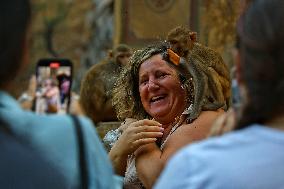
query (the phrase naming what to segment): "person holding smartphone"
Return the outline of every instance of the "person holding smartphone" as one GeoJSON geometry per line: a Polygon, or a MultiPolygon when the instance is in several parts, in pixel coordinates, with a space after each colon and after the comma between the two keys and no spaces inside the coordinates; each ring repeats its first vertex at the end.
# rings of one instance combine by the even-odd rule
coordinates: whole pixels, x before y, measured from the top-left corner
{"type": "Polygon", "coordinates": [[[82,188],[82,180],[86,184],[84,188],[102,188],[111,189],[120,188],[122,183],[122,179],[114,174],[113,169],[102,144],[91,121],[87,118],[82,116],[78,117],[78,122],[74,121],[71,116],[54,114],[44,115],[38,115],[33,112],[24,110],[10,94],[11,89],[16,88],[14,81],[20,70],[24,70],[23,68],[28,64],[29,44],[30,32],[29,32],[31,12],[31,6],[29,0],[4,0],[0,2],[0,62],[1,66],[0,75],[0,118],[8,125],[8,129],[22,142],[28,145],[42,157],[56,168],[57,171],[63,175],[67,183],[67,188],[82,188]],[[82,132],[80,136],[82,137],[83,148],[79,152],[78,143],[78,138],[76,132],[76,128],[80,128],[82,132]],[[84,154],[85,158],[79,158],[79,154],[84,154]]]}

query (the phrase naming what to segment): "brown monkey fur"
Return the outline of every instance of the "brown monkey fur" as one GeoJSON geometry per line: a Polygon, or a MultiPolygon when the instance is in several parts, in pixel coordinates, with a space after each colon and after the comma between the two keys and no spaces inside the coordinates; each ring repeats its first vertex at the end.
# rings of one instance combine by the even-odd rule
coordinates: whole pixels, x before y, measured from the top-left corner
{"type": "Polygon", "coordinates": [[[231,86],[229,70],[222,58],[218,53],[211,49],[198,43],[197,42],[196,32],[193,32],[186,28],[181,26],[172,29],[167,36],[167,40],[170,44],[172,50],[180,56],[185,58],[187,62],[185,66],[191,75],[193,79],[194,87],[194,102],[192,107],[192,111],[190,119],[195,119],[199,115],[202,110],[215,110],[219,108],[228,109],[230,104],[231,90],[231,86]]]}
{"type": "Polygon", "coordinates": [[[81,83],[80,98],[80,104],[82,108],[86,115],[92,119],[94,123],[102,122],[107,121],[116,121],[118,120],[114,109],[112,105],[112,100],[111,98],[112,94],[112,90],[117,79],[117,78],[121,71],[123,66],[119,59],[120,56],[126,56],[129,58],[132,52],[131,48],[128,46],[123,44],[119,44],[113,51],[109,52],[109,56],[108,59],[96,64],[90,68],[84,77],[81,83]]]}

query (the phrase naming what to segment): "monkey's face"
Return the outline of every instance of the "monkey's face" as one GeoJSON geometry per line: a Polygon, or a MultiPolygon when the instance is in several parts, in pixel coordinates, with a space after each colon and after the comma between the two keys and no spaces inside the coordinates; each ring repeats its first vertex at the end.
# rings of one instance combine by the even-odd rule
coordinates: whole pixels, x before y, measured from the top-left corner
{"type": "Polygon", "coordinates": [[[183,57],[187,57],[187,56],[189,53],[191,49],[191,43],[192,43],[190,39],[189,39],[184,36],[179,36],[178,38],[178,36],[174,38],[169,40],[170,46],[171,44],[171,49],[180,56],[183,57]]]}
{"type": "Polygon", "coordinates": [[[116,55],[116,62],[122,65],[123,66],[127,65],[129,61],[129,59],[131,55],[131,53],[129,52],[118,52],[116,55]]]}

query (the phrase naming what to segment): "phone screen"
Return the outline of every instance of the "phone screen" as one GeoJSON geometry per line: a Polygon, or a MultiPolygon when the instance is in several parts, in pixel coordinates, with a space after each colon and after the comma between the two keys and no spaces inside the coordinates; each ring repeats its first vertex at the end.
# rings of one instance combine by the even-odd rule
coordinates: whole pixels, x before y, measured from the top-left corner
{"type": "Polygon", "coordinates": [[[35,102],[34,107],[36,113],[41,114],[49,114],[53,113],[58,114],[64,114],[69,113],[70,102],[71,98],[72,74],[72,64],[70,60],[64,59],[42,59],[38,61],[36,69],[36,75],[37,85],[35,102]]]}

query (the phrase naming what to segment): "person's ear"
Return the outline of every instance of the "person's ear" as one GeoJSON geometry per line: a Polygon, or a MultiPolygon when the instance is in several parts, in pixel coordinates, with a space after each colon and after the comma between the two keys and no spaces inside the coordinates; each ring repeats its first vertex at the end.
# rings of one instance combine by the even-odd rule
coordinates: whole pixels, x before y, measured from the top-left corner
{"type": "Polygon", "coordinates": [[[242,84],[242,70],[241,61],[241,57],[240,50],[238,49],[236,49],[235,56],[236,72],[236,77],[238,84],[242,84]]]}
{"type": "Polygon", "coordinates": [[[197,32],[190,32],[190,35],[189,33],[191,41],[193,42],[197,42],[197,32]]]}
{"type": "Polygon", "coordinates": [[[248,91],[247,87],[243,78],[243,72],[242,70],[244,69],[241,63],[243,60],[242,54],[239,49],[236,50],[235,59],[236,69],[236,73],[237,85],[238,83],[241,98],[241,102],[245,104],[248,99],[248,91]]]}

